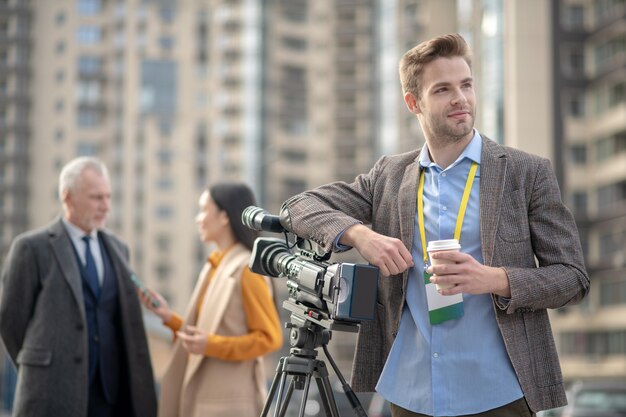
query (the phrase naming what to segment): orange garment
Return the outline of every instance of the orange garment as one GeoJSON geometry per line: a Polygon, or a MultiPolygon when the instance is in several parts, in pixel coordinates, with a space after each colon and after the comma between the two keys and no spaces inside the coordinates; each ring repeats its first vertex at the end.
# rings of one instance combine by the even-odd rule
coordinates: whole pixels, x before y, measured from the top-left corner
{"type": "MultiPolygon", "coordinates": [[[[214,357],[224,360],[238,361],[252,359],[277,349],[282,343],[281,326],[268,284],[263,276],[253,272],[246,266],[243,271],[241,284],[243,304],[247,325],[249,330],[247,334],[236,336],[223,336],[215,334],[209,335],[204,355],[214,357]]],[[[207,287],[226,252],[214,251],[208,258],[211,268],[204,287],[199,295],[197,306],[200,311],[207,287]]],[[[184,323],[182,317],[175,313],[175,314],[164,324],[175,332],[181,329],[184,323]]]]}

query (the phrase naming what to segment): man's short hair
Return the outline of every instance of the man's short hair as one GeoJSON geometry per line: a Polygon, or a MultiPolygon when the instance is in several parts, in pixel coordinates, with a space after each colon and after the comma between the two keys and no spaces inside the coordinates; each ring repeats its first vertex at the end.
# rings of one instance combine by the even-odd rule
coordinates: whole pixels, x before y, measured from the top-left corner
{"type": "Polygon", "coordinates": [[[403,95],[410,92],[419,98],[421,93],[421,78],[425,65],[438,58],[442,58],[462,57],[467,63],[470,68],[472,63],[471,50],[462,36],[456,33],[443,35],[421,43],[406,52],[401,59],[399,65],[399,72],[403,95]]]}

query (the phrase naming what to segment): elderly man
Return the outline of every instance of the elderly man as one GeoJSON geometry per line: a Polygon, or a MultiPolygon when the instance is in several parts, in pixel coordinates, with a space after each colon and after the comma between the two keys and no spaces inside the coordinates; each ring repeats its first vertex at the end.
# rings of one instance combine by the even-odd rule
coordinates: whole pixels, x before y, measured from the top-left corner
{"type": "Polygon", "coordinates": [[[128,250],[123,243],[103,228],[110,208],[111,191],[107,168],[98,160],[87,156],[70,161],[61,171],[59,193],[64,211],[63,217],[44,227],[18,236],[12,244],[1,275],[2,289],[0,299],[0,336],[19,372],[13,417],[104,417],[121,416],[150,417],[156,415],[156,398],[153,375],[138,296],[129,278],[131,272],[127,266],[128,250]]]}

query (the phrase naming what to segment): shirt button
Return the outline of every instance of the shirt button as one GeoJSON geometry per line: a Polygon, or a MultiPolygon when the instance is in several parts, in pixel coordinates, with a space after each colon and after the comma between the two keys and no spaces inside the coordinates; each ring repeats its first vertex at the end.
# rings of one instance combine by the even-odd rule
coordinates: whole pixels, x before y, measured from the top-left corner
{"type": "Polygon", "coordinates": [[[443,206],[442,209],[445,211],[447,211],[447,206],[443,206]]]}
{"type": "Polygon", "coordinates": [[[438,358],[439,356],[439,355],[436,351],[433,355],[434,358],[438,358]]]}
{"type": "Polygon", "coordinates": [[[446,177],[446,172],[442,172],[441,176],[446,177]]]}

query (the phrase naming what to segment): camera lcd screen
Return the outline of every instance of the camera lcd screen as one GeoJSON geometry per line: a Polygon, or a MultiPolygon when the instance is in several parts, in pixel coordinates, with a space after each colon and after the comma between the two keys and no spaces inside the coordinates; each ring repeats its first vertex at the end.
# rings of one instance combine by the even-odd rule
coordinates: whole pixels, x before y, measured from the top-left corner
{"type": "Polygon", "coordinates": [[[354,282],[352,288],[351,311],[350,315],[354,318],[367,319],[373,319],[375,314],[375,305],[377,293],[377,285],[379,272],[378,268],[365,265],[355,265],[354,282]]]}

